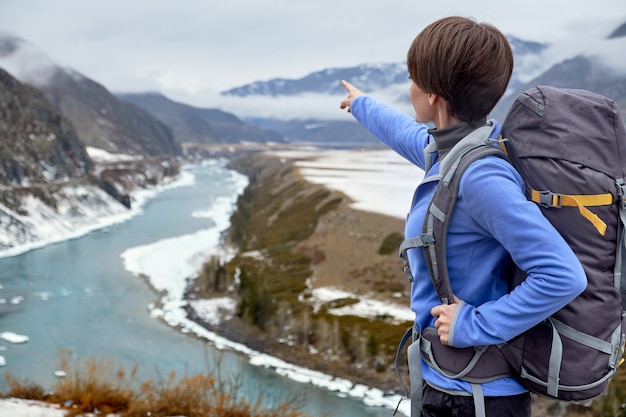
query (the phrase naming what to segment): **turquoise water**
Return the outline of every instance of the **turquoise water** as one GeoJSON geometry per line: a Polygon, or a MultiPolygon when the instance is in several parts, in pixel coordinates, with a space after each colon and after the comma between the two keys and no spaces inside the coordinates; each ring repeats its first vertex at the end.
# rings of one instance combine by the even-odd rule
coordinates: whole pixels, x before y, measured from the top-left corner
{"type": "Polygon", "coordinates": [[[5,374],[38,382],[48,388],[54,381],[53,371],[59,368],[59,350],[70,350],[77,361],[89,358],[111,359],[129,370],[138,364],[140,379],[166,377],[173,371],[180,375],[202,372],[218,367],[217,357],[225,380],[240,375],[244,395],[254,401],[261,390],[273,404],[292,395],[305,396],[306,404],[302,411],[314,416],[334,415],[387,416],[391,410],[364,406],[360,401],[340,397],[329,391],[282,377],[267,369],[250,365],[245,356],[234,352],[216,350],[207,342],[193,335],[185,334],[149,316],[147,306],[160,298],[146,281],[133,276],[124,269],[120,255],[130,248],[208,228],[213,225],[211,218],[197,218],[190,216],[193,211],[207,210],[217,197],[232,196],[233,190],[228,184],[229,172],[219,165],[194,167],[196,179],[194,186],[175,188],[163,192],[145,204],[143,213],[123,223],[90,233],[80,238],[50,245],[18,256],[0,259],[0,297],[8,301],[0,305],[0,332],[9,331],[29,336],[30,340],[24,344],[12,344],[0,341],[8,365],[0,369],[0,390],[6,390],[5,374]],[[22,300],[14,305],[9,300],[22,300]]]}

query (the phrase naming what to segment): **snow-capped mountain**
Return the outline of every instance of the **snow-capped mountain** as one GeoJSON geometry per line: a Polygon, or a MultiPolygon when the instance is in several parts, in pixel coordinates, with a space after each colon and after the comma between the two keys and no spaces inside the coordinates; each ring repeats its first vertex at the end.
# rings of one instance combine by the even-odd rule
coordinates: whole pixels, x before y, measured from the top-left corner
{"type": "MultiPolygon", "coordinates": [[[[408,96],[409,81],[406,62],[380,64],[363,64],[355,67],[326,69],[312,73],[300,79],[291,79],[277,78],[266,81],[259,81],[223,92],[223,96],[231,100],[239,98],[241,102],[254,100],[265,105],[258,107],[265,112],[256,115],[252,109],[243,116],[248,122],[283,134],[288,141],[293,141],[356,144],[363,146],[380,144],[376,138],[338,110],[338,102],[345,92],[339,81],[343,79],[348,80],[362,90],[385,102],[394,106],[412,115],[412,110],[408,96]],[[302,115],[294,113],[300,109],[309,109],[309,114],[302,115]],[[268,115],[268,109],[276,109],[273,114],[268,115]],[[293,110],[277,111],[288,107],[293,110]]],[[[545,66],[540,56],[548,45],[524,41],[513,37],[509,37],[516,61],[516,67],[507,93],[512,93],[534,76],[541,73],[545,66]]]]}
{"type": "MultiPolygon", "coordinates": [[[[299,79],[276,78],[266,81],[259,81],[222,92],[222,96],[232,100],[239,98],[241,103],[254,101],[258,110],[247,108],[246,113],[239,116],[250,122],[279,132],[292,141],[336,141],[338,137],[355,139],[361,137],[363,142],[369,142],[373,138],[359,126],[350,124],[354,121],[336,110],[340,99],[345,93],[339,80],[346,79],[368,94],[409,114],[413,114],[407,92],[409,81],[405,62],[381,64],[365,64],[349,68],[334,68],[318,71],[299,79]]],[[[626,106],[626,60],[618,51],[626,50],[626,23],[603,39],[594,39],[579,43],[549,44],[528,41],[508,36],[514,55],[515,65],[509,88],[491,116],[502,120],[514,98],[526,89],[539,84],[545,84],[569,88],[581,88],[597,92],[615,100],[624,111],[626,106]]]]}
{"type": "MultiPolygon", "coordinates": [[[[395,63],[363,64],[355,67],[326,69],[312,73],[300,79],[277,78],[266,81],[259,81],[222,92],[222,96],[232,101],[238,99],[244,105],[253,101],[263,104],[257,106],[259,113],[255,113],[255,109],[250,109],[240,116],[252,124],[279,132],[289,141],[301,142],[356,144],[363,146],[380,144],[376,138],[338,110],[338,102],[345,92],[339,81],[343,79],[348,80],[362,90],[385,102],[394,106],[407,113],[412,114],[412,110],[407,93],[409,84],[406,62],[395,63]],[[303,109],[307,110],[299,113],[303,109]]],[[[545,63],[541,57],[548,45],[525,41],[512,37],[508,37],[515,56],[516,65],[507,94],[511,94],[545,69],[545,63]]],[[[245,106],[232,106],[240,109],[245,106]]]]}
{"type": "Polygon", "coordinates": [[[332,95],[343,94],[344,90],[337,81],[343,79],[352,80],[365,90],[370,91],[384,89],[391,85],[401,83],[406,84],[408,77],[405,63],[393,63],[391,64],[365,64],[350,68],[335,68],[314,72],[300,79],[291,79],[277,78],[266,81],[259,81],[223,92],[222,95],[244,97],[254,95],[275,96],[291,96],[305,93],[328,94],[332,95]]]}
{"type": "MultiPolygon", "coordinates": [[[[404,96],[408,87],[408,75],[406,63],[394,63],[364,64],[355,67],[326,69],[312,73],[300,79],[291,79],[277,78],[266,81],[259,81],[222,92],[223,96],[237,96],[241,97],[258,96],[276,97],[281,96],[294,96],[309,93],[334,95],[341,94],[345,92],[337,80],[349,80],[363,91],[376,92],[389,90],[394,91],[400,87],[404,96]]],[[[535,42],[524,41],[514,37],[508,37],[513,50],[516,64],[512,81],[513,88],[533,76],[543,69],[540,55],[546,49],[547,45],[535,42]]]]}

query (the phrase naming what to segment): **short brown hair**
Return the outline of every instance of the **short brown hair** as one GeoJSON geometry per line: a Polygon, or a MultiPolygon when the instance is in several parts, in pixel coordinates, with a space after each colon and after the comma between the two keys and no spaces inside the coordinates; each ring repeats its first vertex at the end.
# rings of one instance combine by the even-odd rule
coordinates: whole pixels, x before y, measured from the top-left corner
{"type": "Polygon", "coordinates": [[[506,90],[513,70],[513,56],[511,48],[505,36],[494,26],[462,17],[448,17],[432,23],[417,35],[407,52],[407,66],[410,77],[417,86],[426,92],[436,94],[444,98],[449,104],[452,115],[471,124],[475,124],[483,120],[495,106],[506,90]]]}

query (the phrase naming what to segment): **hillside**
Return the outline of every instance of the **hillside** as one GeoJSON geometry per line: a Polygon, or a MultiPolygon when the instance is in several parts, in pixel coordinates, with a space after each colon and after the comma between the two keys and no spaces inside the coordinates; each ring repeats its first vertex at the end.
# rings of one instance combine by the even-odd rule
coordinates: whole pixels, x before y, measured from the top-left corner
{"type": "Polygon", "coordinates": [[[0,68],[0,190],[0,252],[20,251],[81,234],[98,227],[109,216],[126,215],[131,207],[130,193],[138,188],[151,186],[178,173],[178,165],[175,161],[155,159],[134,159],[124,162],[100,163],[92,159],[74,129],[73,124],[55,109],[40,90],[19,81],[0,68]]]}
{"type": "Polygon", "coordinates": [[[217,109],[198,108],[171,100],[160,94],[152,93],[144,94],[116,94],[119,99],[141,108],[171,128],[177,140],[181,143],[216,144],[250,142],[284,142],[283,137],[277,133],[242,121],[234,115],[217,109]]]}
{"type": "Polygon", "coordinates": [[[73,124],[77,135],[83,145],[97,147],[112,152],[120,152],[146,156],[176,156],[182,154],[182,149],[175,140],[170,128],[139,108],[119,100],[100,84],[83,76],[76,71],[61,67],[35,46],[15,36],[0,33],[0,67],[22,82],[32,85],[42,91],[46,98],[56,109],[62,115],[73,124]]]}
{"type": "Polygon", "coordinates": [[[100,84],[71,71],[57,69],[47,83],[39,87],[53,106],[73,123],[80,138],[86,145],[101,148],[111,152],[120,152],[154,157],[159,156],[176,156],[182,154],[181,146],[176,140],[169,126],[137,107],[119,100],[100,84]]]}
{"type": "MultiPolygon", "coordinates": [[[[220,265],[214,260],[208,262],[189,290],[189,299],[230,295],[240,300],[236,316],[220,324],[217,333],[229,339],[304,367],[386,390],[400,390],[392,367],[397,343],[410,323],[385,315],[376,318],[334,315],[327,310],[357,303],[360,295],[387,302],[408,305],[408,282],[403,274],[395,243],[402,228],[403,220],[354,210],[349,207],[350,201],[345,195],[305,181],[291,162],[275,156],[256,154],[233,159],[232,166],[249,176],[251,183],[237,203],[237,211],[233,214],[227,239],[238,247],[237,256],[225,265],[220,265]],[[350,292],[351,296],[316,306],[311,302],[313,289],[322,287],[332,287],[350,292]],[[238,291],[233,293],[233,278],[239,279],[238,291]]],[[[202,322],[191,309],[190,317],[202,322]]]]}
{"type": "Polygon", "coordinates": [[[0,69],[0,139],[0,183],[6,185],[25,185],[80,178],[89,174],[93,166],[84,146],[79,140],[70,123],[59,115],[39,90],[19,82],[6,72],[0,69]]]}

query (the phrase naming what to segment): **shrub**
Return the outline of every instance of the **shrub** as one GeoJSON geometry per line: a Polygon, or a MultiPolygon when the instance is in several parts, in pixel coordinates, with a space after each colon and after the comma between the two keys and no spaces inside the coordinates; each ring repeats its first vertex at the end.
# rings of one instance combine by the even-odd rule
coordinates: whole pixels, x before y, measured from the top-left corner
{"type": "Polygon", "coordinates": [[[58,380],[54,385],[52,400],[60,404],[71,404],[71,414],[75,415],[96,410],[106,413],[114,413],[126,410],[134,394],[132,388],[136,375],[137,369],[136,365],[128,375],[122,367],[116,367],[112,360],[98,361],[95,357],[83,361],[79,358],[74,358],[70,351],[60,352],[61,368],[67,376],[58,380]]]}
{"type": "Polygon", "coordinates": [[[398,232],[392,232],[384,238],[378,250],[378,254],[383,255],[388,255],[392,254],[397,253],[398,249],[404,238],[402,234],[398,232]]]}
{"type": "Polygon", "coordinates": [[[14,398],[35,400],[40,401],[45,400],[47,396],[44,390],[40,385],[26,381],[20,380],[9,374],[5,376],[9,389],[7,396],[14,398]]]}
{"type": "Polygon", "coordinates": [[[123,417],[164,417],[177,415],[191,417],[307,417],[295,409],[301,406],[298,398],[292,398],[272,408],[262,406],[263,399],[261,395],[253,405],[237,395],[240,385],[221,382],[207,373],[177,378],[175,372],[171,372],[167,379],[149,380],[141,383],[136,380],[137,370],[136,365],[129,374],[110,360],[99,361],[93,358],[82,361],[73,357],[70,351],[61,351],[61,369],[66,372],[66,377],[57,380],[53,387],[53,392],[46,395],[43,388],[37,384],[19,380],[9,374],[5,376],[10,389],[4,396],[57,403],[67,410],[69,416],[76,416],[88,414],[113,414],[123,417]]]}

